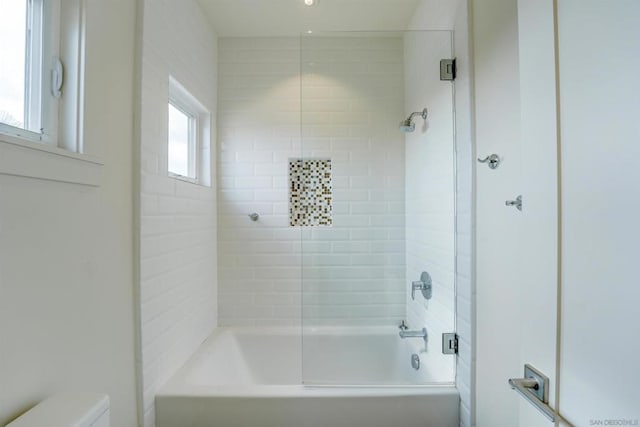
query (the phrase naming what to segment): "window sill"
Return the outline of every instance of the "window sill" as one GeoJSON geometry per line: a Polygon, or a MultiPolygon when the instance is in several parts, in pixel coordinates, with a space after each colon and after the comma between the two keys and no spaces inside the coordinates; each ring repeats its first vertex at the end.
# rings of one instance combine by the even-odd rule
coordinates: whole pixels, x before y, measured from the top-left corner
{"type": "Polygon", "coordinates": [[[6,135],[0,135],[0,174],[62,182],[92,186],[101,186],[102,172],[103,163],[98,159],[89,155],[70,152],[59,148],[6,135]]]}
{"type": "Polygon", "coordinates": [[[177,174],[168,171],[167,176],[170,178],[192,184],[194,185],[203,186],[200,182],[193,178],[188,177],[183,175],[177,174]]]}

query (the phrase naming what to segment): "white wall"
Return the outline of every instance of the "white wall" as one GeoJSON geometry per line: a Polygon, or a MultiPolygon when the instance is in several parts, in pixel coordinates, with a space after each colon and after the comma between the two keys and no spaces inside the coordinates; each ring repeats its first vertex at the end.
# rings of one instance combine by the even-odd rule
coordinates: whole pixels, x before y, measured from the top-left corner
{"type": "MultiPolygon", "coordinates": [[[[170,75],[176,79],[211,112],[215,127],[217,82],[217,36],[195,1],[145,1],[142,64],[141,104],[140,237],[140,304],[141,350],[139,365],[142,383],[142,406],[145,427],[154,425],[154,396],[157,389],[179,368],[216,326],[217,313],[216,181],[211,188],[167,177],[167,126],[168,84],[170,75]]],[[[211,157],[211,163],[215,165],[215,153],[204,152],[211,157]]]]}
{"type": "Polygon", "coordinates": [[[219,105],[220,191],[220,264],[220,324],[267,325],[299,324],[301,313],[300,281],[304,275],[305,321],[326,324],[393,324],[404,317],[404,288],[403,143],[396,126],[403,114],[402,42],[400,38],[365,38],[310,38],[303,41],[303,105],[300,100],[300,39],[231,38],[220,40],[220,101],[219,105]],[[302,156],[333,159],[334,224],[329,228],[302,229],[288,226],[288,159],[302,156]],[[247,216],[252,211],[262,215],[258,222],[251,222],[247,216]],[[300,144],[301,109],[303,140],[300,144]],[[301,237],[304,244],[301,258],[301,237]]]}
{"type": "Polygon", "coordinates": [[[640,291],[637,269],[640,229],[638,225],[640,168],[639,122],[640,102],[639,96],[640,53],[640,3],[632,0],[560,0],[558,6],[562,181],[562,338],[561,349],[559,406],[561,413],[574,425],[593,425],[593,422],[611,420],[640,420],[640,392],[637,385],[640,378],[637,364],[640,330],[637,314],[640,291]]]}
{"type": "Polygon", "coordinates": [[[421,0],[414,11],[407,29],[410,30],[452,30],[458,17],[460,5],[466,2],[463,0],[457,0],[444,2],[440,0],[421,0]]]}
{"type": "Polygon", "coordinates": [[[515,209],[505,207],[504,202],[520,193],[520,114],[517,15],[516,0],[473,0],[472,5],[472,41],[475,108],[474,116],[476,156],[482,158],[495,152],[503,159],[499,169],[491,170],[485,165],[480,164],[475,167],[476,197],[475,206],[477,223],[475,252],[476,290],[476,361],[477,369],[475,391],[477,405],[475,422],[480,426],[509,426],[518,424],[518,396],[506,384],[507,379],[521,373],[520,352],[521,313],[518,283],[519,218],[515,209]]]}
{"type": "MultiPolygon", "coordinates": [[[[558,151],[556,97],[553,0],[518,0],[518,42],[519,56],[521,151],[521,188],[519,193],[523,195],[523,210],[517,213],[521,220],[518,236],[523,243],[520,249],[519,276],[517,282],[520,292],[520,300],[513,303],[526,308],[527,313],[545,313],[539,316],[522,316],[520,334],[522,338],[520,349],[521,365],[530,364],[550,378],[549,405],[556,408],[557,352],[558,247],[558,178],[557,169],[558,151]]],[[[538,410],[524,399],[519,399],[519,423],[521,427],[538,426],[544,419],[538,410]]]]}
{"type": "Polygon", "coordinates": [[[127,427],[136,426],[135,362],[134,355],[133,245],[132,184],[133,171],[134,59],[136,2],[120,0],[106,2],[89,0],[87,4],[86,84],[84,119],[85,143],[99,154],[103,162],[101,185],[96,187],[0,175],[0,424],[4,424],[52,393],[70,390],[90,390],[108,393],[111,398],[112,425],[127,427]]]}

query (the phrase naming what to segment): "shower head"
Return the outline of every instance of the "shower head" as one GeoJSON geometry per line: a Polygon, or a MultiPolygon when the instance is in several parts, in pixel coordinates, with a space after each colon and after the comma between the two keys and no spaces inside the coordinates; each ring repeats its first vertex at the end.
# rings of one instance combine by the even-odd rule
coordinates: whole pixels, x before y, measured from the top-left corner
{"type": "Polygon", "coordinates": [[[415,124],[410,120],[412,119],[404,119],[400,126],[400,131],[403,132],[413,132],[415,129],[415,124]]]}
{"type": "Polygon", "coordinates": [[[414,132],[415,128],[415,124],[413,122],[413,117],[417,115],[420,115],[425,121],[427,117],[427,108],[425,108],[420,112],[414,112],[406,119],[401,122],[400,127],[399,127],[401,132],[414,132]]]}

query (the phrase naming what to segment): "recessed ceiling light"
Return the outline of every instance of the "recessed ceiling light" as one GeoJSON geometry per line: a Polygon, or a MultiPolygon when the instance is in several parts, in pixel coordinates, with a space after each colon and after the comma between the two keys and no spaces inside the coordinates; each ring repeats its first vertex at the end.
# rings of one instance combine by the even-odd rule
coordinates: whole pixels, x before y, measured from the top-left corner
{"type": "Polygon", "coordinates": [[[307,34],[311,34],[314,32],[312,30],[308,30],[307,33],[307,34]]]}
{"type": "Polygon", "coordinates": [[[310,6],[315,6],[317,4],[317,0],[304,0],[305,5],[310,6]]]}

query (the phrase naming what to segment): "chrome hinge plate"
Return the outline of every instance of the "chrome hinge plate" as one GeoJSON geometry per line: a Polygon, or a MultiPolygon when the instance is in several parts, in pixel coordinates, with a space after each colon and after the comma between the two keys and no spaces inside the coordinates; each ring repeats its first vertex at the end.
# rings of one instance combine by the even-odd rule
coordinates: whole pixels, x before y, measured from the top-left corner
{"type": "Polygon", "coordinates": [[[442,333],[442,354],[458,354],[458,338],[457,334],[453,333],[442,333]]]}
{"type": "Polygon", "coordinates": [[[456,77],[456,58],[452,59],[442,59],[440,62],[440,81],[454,81],[456,77]]]}

